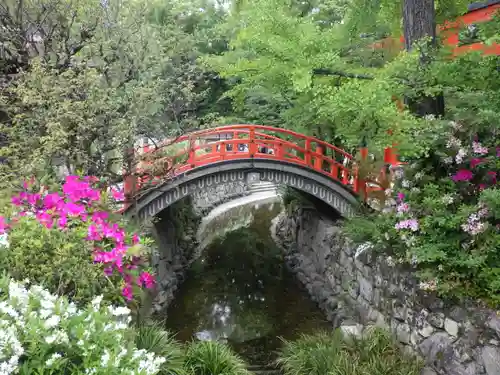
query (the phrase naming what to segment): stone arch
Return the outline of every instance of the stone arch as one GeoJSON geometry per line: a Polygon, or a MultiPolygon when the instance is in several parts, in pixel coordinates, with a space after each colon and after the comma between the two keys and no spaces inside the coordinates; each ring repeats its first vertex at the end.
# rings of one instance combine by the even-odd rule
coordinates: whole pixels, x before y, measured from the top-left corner
{"type": "Polygon", "coordinates": [[[312,195],[331,207],[343,217],[351,217],[355,211],[355,207],[359,204],[357,195],[347,187],[325,175],[314,170],[294,163],[265,159],[239,159],[214,163],[193,169],[163,183],[142,196],[125,210],[126,214],[137,217],[142,220],[155,216],[169,206],[183,198],[213,185],[228,182],[243,181],[249,183],[264,181],[285,185],[312,195]]]}

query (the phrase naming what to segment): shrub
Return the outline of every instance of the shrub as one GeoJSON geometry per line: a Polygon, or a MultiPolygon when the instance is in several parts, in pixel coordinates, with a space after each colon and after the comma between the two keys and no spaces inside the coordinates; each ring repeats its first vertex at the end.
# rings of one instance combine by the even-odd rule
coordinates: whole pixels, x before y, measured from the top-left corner
{"type": "Polygon", "coordinates": [[[399,375],[418,375],[423,367],[420,362],[415,359],[402,355],[388,333],[377,328],[367,332],[366,336],[359,339],[352,337],[344,339],[339,331],[331,333],[319,333],[311,335],[304,335],[295,341],[285,341],[278,360],[286,375],[384,375],[388,374],[399,375]]]}
{"type": "Polygon", "coordinates": [[[174,339],[174,337],[167,331],[162,328],[160,324],[156,322],[146,324],[142,323],[136,328],[137,332],[135,343],[138,349],[143,349],[165,359],[165,361],[162,365],[158,374],[163,375],[181,375],[188,374],[184,366],[185,360],[185,351],[182,345],[174,339]]]}
{"type": "Polygon", "coordinates": [[[102,307],[100,303],[103,297],[97,297],[83,309],[78,309],[74,303],[70,302],[64,297],[58,297],[37,285],[28,286],[3,276],[0,283],[0,368],[4,374],[30,375],[34,374],[101,375],[127,374],[148,375],[157,374],[161,365],[166,360],[134,346],[134,333],[128,324],[131,320],[129,308],[124,307],[102,307]]]}
{"type": "Polygon", "coordinates": [[[320,332],[313,335],[302,335],[295,341],[284,341],[284,346],[279,356],[278,363],[284,370],[287,375],[323,375],[327,374],[334,369],[338,361],[341,350],[342,340],[340,333],[336,331],[334,334],[324,332],[320,332]]]}
{"type": "Polygon", "coordinates": [[[154,284],[153,276],[146,269],[146,250],[147,241],[126,229],[124,220],[110,213],[108,194],[97,189],[92,178],[81,178],[69,175],[62,187],[62,192],[50,192],[45,189],[26,184],[23,190],[12,197],[13,208],[12,213],[8,218],[0,217],[0,232],[4,234],[4,246],[0,250],[0,268],[8,270],[14,277],[28,278],[32,281],[43,285],[52,292],[65,294],[76,302],[88,302],[94,295],[101,294],[112,301],[119,299],[120,293],[116,291],[121,285],[123,296],[128,300],[132,300],[133,290],[139,287],[151,288],[154,284]]]}
{"type": "Polygon", "coordinates": [[[394,189],[385,192],[391,197],[382,213],[368,213],[349,222],[347,230],[352,239],[358,242],[370,241],[377,251],[391,251],[396,261],[414,265],[421,280],[421,289],[434,290],[443,295],[459,298],[468,297],[480,298],[495,306],[500,302],[500,193],[499,185],[500,149],[495,129],[477,127],[473,129],[452,121],[448,132],[435,143],[433,155],[409,166],[395,183],[394,189]]]}
{"type": "Polygon", "coordinates": [[[246,368],[245,362],[241,359],[227,346],[218,342],[208,341],[199,341],[190,343],[186,356],[186,368],[195,375],[251,375],[246,368]]]}
{"type": "Polygon", "coordinates": [[[47,228],[41,225],[33,217],[21,217],[8,233],[8,248],[0,248],[0,269],[8,270],[15,279],[21,279],[26,278],[47,288],[50,292],[60,295],[65,295],[78,304],[84,304],[91,301],[94,296],[102,294],[106,301],[115,302],[122,301],[120,290],[120,279],[116,276],[103,277],[104,266],[92,262],[91,255],[93,250],[92,243],[86,240],[86,228],[80,225],[63,232],[47,228]]]}

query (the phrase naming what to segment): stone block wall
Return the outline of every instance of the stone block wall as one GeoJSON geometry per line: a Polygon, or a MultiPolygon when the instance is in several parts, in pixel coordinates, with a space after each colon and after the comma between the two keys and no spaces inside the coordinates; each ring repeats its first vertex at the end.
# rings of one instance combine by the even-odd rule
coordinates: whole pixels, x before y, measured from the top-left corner
{"type": "Polygon", "coordinates": [[[249,194],[249,189],[248,184],[244,181],[230,181],[208,186],[203,190],[195,192],[191,198],[194,210],[198,216],[204,216],[214,208],[224,203],[242,196],[249,194]]]}
{"type": "Polygon", "coordinates": [[[335,326],[341,326],[352,332],[361,331],[364,326],[377,325],[390,330],[406,351],[420,355],[426,362],[425,375],[500,375],[500,317],[496,311],[481,307],[477,303],[468,305],[454,305],[420,289],[418,280],[414,276],[411,269],[396,265],[386,256],[375,256],[368,250],[356,256],[356,247],[343,235],[340,222],[335,222],[321,216],[315,210],[298,208],[284,213],[273,230],[275,239],[284,249],[288,264],[335,326]]]}
{"type": "Polygon", "coordinates": [[[193,210],[191,199],[186,199],[178,202],[161,212],[152,222],[150,228],[156,243],[152,258],[152,264],[155,270],[157,277],[157,286],[155,294],[152,298],[152,308],[153,312],[163,312],[174,299],[175,293],[185,277],[185,272],[196,256],[195,251],[198,245],[196,238],[196,231],[200,223],[201,219],[193,210]]]}

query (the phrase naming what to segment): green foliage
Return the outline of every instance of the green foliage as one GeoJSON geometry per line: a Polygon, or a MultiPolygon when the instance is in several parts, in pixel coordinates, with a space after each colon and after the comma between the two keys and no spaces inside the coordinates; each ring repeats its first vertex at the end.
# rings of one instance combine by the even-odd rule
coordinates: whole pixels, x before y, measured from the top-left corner
{"type": "Polygon", "coordinates": [[[0,93],[1,131],[6,138],[0,153],[10,162],[3,171],[4,180],[23,174],[59,175],[64,170],[119,179],[124,165],[128,168],[128,161],[124,159],[125,152],[140,137],[159,139],[197,128],[211,112],[213,99],[206,95],[218,88],[211,75],[196,64],[196,57],[212,43],[210,39],[217,36],[214,26],[224,17],[223,13],[201,1],[194,1],[185,5],[135,1],[124,4],[120,1],[110,0],[104,5],[94,1],[69,2],[62,0],[43,2],[24,1],[0,8],[0,39],[2,50],[9,58],[0,68],[6,79],[1,81],[5,87],[0,93]],[[25,44],[23,37],[32,32],[37,40],[32,44],[25,44]],[[33,30],[33,25],[39,24],[39,30],[33,30]],[[204,11],[199,10],[203,3],[204,11]]]}
{"type": "Polygon", "coordinates": [[[387,332],[379,329],[373,329],[362,338],[343,338],[341,332],[337,330],[333,333],[317,333],[313,335],[304,335],[295,341],[285,341],[278,362],[282,367],[286,375],[371,375],[380,374],[415,375],[419,374],[423,366],[419,361],[414,358],[408,357],[402,354],[387,332]]]}
{"type": "Polygon", "coordinates": [[[158,356],[166,360],[161,366],[159,375],[183,375],[187,374],[184,364],[185,360],[185,350],[180,343],[175,340],[173,336],[169,332],[164,330],[162,326],[157,322],[150,323],[140,323],[136,330],[135,346],[139,349],[143,349],[158,356]]]}
{"type": "Polygon", "coordinates": [[[500,168],[499,150],[497,145],[498,127],[493,129],[485,116],[476,119],[475,123],[453,122],[434,144],[433,151],[429,158],[422,159],[407,169],[404,177],[396,182],[394,189],[386,192],[395,199],[389,201],[382,213],[367,213],[349,222],[347,228],[349,235],[358,243],[369,241],[380,251],[390,250],[397,262],[414,264],[421,279],[421,288],[425,290],[435,290],[442,295],[459,298],[468,297],[478,298],[498,307],[500,287],[498,280],[500,261],[499,253],[500,245],[499,219],[500,191],[498,187],[498,172],[500,168]],[[413,228],[400,225],[413,222],[413,228]],[[395,197],[396,193],[403,195],[395,197]]]}
{"type": "Polygon", "coordinates": [[[201,341],[197,342],[194,342],[189,345],[186,356],[186,367],[195,375],[251,375],[246,369],[246,363],[241,359],[227,346],[218,342],[208,341],[201,341]]]}
{"type": "Polygon", "coordinates": [[[8,237],[9,248],[0,247],[0,270],[8,271],[12,276],[18,279],[28,279],[32,282],[42,285],[52,293],[66,296],[79,305],[87,303],[97,295],[104,295],[106,302],[122,302],[119,279],[110,277],[104,277],[103,267],[93,263],[92,258],[93,249],[90,242],[85,239],[87,235],[87,225],[76,225],[65,232],[46,228],[31,217],[21,217],[9,232],[8,237]]]}

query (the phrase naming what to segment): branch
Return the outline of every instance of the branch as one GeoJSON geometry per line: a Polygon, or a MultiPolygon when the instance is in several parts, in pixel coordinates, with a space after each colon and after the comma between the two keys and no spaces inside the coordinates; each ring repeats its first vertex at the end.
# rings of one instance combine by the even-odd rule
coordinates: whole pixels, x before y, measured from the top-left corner
{"type": "Polygon", "coordinates": [[[316,68],[318,69],[313,69],[313,74],[316,75],[325,75],[329,76],[330,75],[343,77],[348,78],[363,79],[368,80],[372,80],[375,78],[372,76],[360,74],[349,73],[338,71],[334,71],[329,69],[323,68],[316,68]]]}

